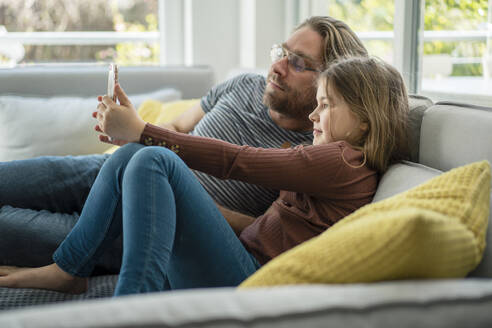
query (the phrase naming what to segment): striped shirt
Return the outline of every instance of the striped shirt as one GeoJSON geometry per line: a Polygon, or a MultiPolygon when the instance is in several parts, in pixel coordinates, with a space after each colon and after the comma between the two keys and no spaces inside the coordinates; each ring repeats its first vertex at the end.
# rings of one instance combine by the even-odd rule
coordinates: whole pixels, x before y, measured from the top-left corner
{"type": "MultiPolygon", "coordinates": [[[[206,114],[195,127],[191,134],[199,136],[211,137],[226,141],[234,144],[265,148],[278,148],[287,143],[293,146],[301,144],[312,144],[313,132],[295,132],[281,128],[274,123],[269,114],[268,109],[262,102],[266,81],[263,76],[254,74],[244,74],[229,80],[213,88],[201,101],[202,108],[206,114]]],[[[233,210],[256,217],[264,213],[272,203],[279,195],[279,191],[258,186],[235,180],[222,180],[201,172],[195,171],[196,176],[214,200],[219,204],[233,210]]]]}

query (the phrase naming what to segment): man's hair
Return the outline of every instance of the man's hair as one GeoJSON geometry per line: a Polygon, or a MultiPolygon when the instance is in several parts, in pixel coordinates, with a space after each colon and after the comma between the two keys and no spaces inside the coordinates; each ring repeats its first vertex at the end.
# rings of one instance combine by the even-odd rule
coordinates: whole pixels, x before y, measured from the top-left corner
{"type": "Polygon", "coordinates": [[[368,56],[368,52],[361,41],[348,25],[341,21],[328,16],[311,16],[294,29],[298,30],[306,26],[309,27],[321,35],[323,39],[323,64],[326,69],[331,63],[340,58],[353,57],[353,56],[360,57],[368,56]]]}
{"type": "Polygon", "coordinates": [[[404,82],[399,72],[390,65],[379,59],[366,57],[353,57],[336,61],[320,75],[318,83],[323,82],[326,88],[330,87],[335,92],[347,103],[350,109],[362,122],[367,124],[368,128],[357,142],[356,147],[364,152],[368,166],[381,173],[385,172],[390,164],[408,158],[409,151],[408,127],[407,129],[409,107],[408,96],[404,82]]]}

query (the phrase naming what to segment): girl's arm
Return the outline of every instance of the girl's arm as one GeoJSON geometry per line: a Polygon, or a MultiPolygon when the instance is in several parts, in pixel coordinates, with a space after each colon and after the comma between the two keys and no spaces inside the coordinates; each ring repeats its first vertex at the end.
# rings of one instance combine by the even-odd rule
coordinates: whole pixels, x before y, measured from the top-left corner
{"type": "MultiPolygon", "coordinates": [[[[114,88],[120,104],[115,103],[107,96],[101,97],[97,112],[93,114],[98,120],[96,130],[105,134],[99,136],[100,141],[121,144],[128,142],[140,142],[146,145],[154,145],[167,147],[176,152],[191,168],[196,169],[223,179],[235,179],[277,190],[284,190],[319,195],[328,194],[336,196],[337,192],[344,188],[344,177],[350,168],[344,162],[350,162],[355,166],[363,162],[362,153],[354,150],[343,142],[338,142],[316,146],[300,146],[289,149],[268,149],[234,145],[220,140],[201,137],[197,137],[175,132],[146,123],[138,116],[135,109],[119,84],[114,88]]],[[[357,174],[360,179],[375,173],[362,166],[363,172],[357,174]]]]}
{"type": "Polygon", "coordinates": [[[354,166],[363,161],[362,156],[342,142],[316,146],[300,146],[288,149],[268,149],[234,145],[220,140],[177,133],[147,123],[140,139],[141,144],[166,147],[177,153],[186,163],[189,167],[215,176],[222,179],[236,179],[278,190],[285,190],[317,194],[329,192],[330,188],[336,188],[341,186],[333,183],[339,173],[340,169],[346,165],[341,158],[342,148],[347,148],[344,155],[345,160],[354,159],[354,166]]]}

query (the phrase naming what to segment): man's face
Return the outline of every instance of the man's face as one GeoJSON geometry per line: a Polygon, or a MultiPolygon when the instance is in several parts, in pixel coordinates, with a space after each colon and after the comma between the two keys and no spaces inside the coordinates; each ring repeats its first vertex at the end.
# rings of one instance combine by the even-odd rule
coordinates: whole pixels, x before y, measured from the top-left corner
{"type": "MultiPolygon", "coordinates": [[[[267,83],[263,97],[264,104],[272,110],[291,118],[303,120],[307,120],[309,115],[316,106],[316,80],[319,73],[308,70],[297,72],[293,66],[289,64],[287,56],[272,64],[267,78],[267,83]]],[[[303,58],[307,67],[320,69],[322,66],[322,37],[316,32],[309,27],[303,27],[292,34],[291,37],[282,45],[286,50],[303,58]]]]}

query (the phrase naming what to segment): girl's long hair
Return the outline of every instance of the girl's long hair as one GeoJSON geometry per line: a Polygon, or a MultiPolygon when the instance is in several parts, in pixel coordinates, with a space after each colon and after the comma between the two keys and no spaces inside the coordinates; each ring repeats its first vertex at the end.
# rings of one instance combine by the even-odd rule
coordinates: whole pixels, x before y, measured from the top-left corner
{"type": "Polygon", "coordinates": [[[409,103],[405,84],[399,72],[389,64],[375,58],[363,57],[352,57],[338,60],[320,75],[319,82],[324,82],[326,87],[330,86],[339,95],[343,98],[355,115],[364,123],[368,125],[367,131],[352,145],[364,152],[368,166],[382,174],[386,171],[389,165],[409,157],[408,122],[409,103]]]}

